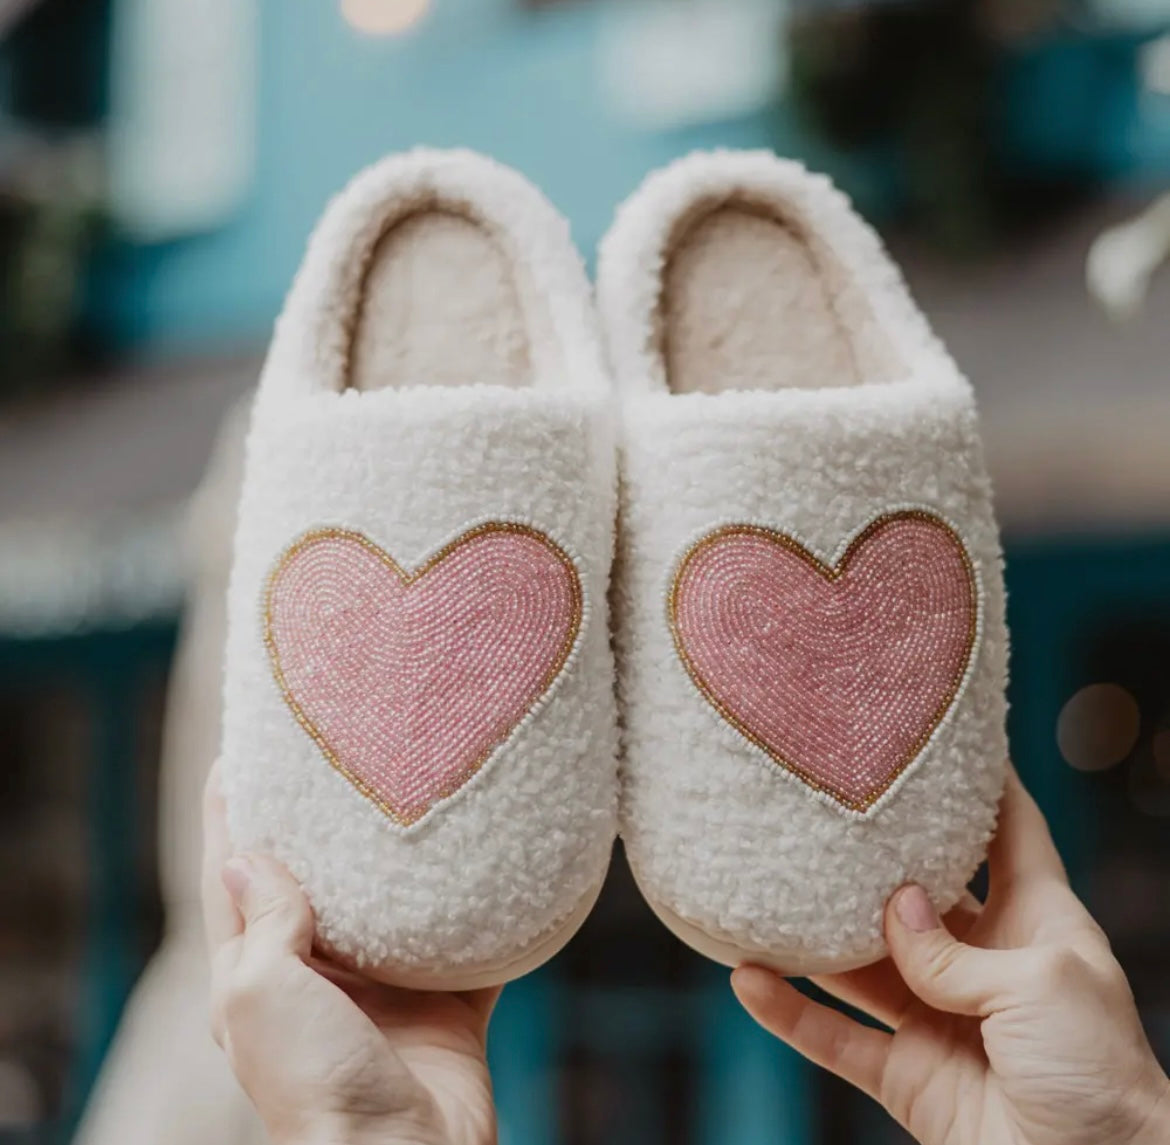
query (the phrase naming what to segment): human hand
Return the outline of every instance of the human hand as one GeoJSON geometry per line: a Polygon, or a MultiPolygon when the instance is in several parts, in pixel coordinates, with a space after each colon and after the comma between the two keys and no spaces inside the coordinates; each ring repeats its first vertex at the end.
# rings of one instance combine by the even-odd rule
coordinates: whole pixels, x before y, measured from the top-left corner
{"type": "Polygon", "coordinates": [[[870,1028],[810,999],[767,969],[744,966],[732,975],[733,988],[744,1006],[760,1024],[805,1056],[870,1094],[923,1145],[1159,1145],[1170,1142],[1170,1086],[1143,1032],[1130,988],[1105,936],[1071,890],[1043,816],[1012,771],[990,855],[990,890],[984,907],[969,897],[942,922],[921,887],[902,887],[887,905],[885,928],[892,957],[872,967],[813,980],[826,991],[883,1023],[891,1032],[870,1028]]]}
{"type": "Polygon", "coordinates": [[[495,1145],[496,1125],[485,1048],[488,1020],[500,990],[492,989],[460,994],[422,993],[387,987],[331,965],[312,954],[314,920],[308,902],[289,872],[265,856],[231,856],[217,772],[212,771],[205,797],[204,911],[212,958],[213,1032],[276,1145],[495,1145]]]}

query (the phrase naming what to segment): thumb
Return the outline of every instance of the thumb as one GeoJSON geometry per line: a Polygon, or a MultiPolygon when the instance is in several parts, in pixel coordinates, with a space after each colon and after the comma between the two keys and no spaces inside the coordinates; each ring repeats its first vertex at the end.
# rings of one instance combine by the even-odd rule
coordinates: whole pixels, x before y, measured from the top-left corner
{"type": "Polygon", "coordinates": [[[916,996],[937,1010],[969,1016],[983,1016],[995,1009],[1006,981],[1010,981],[1003,959],[1011,957],[1008,951],[987,950],[960,942],[947,929],[925,890],[916,884],[910,884],[895,892],[886,908],[885,931],[891,957],[907,985],[916,996]]]}
{"type": "Polygon", "coordinates": [[[223,866],[222,879],[244,921],[244,949],[262,950],[268,954],[289,953],[306,960],[311,952],[314,929],[312,910],[301,888],[285,868],[269,857],[258,855],[237,855],[223,866]]]}

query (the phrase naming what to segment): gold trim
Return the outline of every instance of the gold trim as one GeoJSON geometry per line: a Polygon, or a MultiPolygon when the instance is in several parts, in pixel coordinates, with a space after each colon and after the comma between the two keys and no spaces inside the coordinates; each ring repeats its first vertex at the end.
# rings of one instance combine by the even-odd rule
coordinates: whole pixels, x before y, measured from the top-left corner
{"type": "Polygon", "coordinates": [[[265,582],[263,638],[271,662],[274,676],[284,699],[298,723],[316,744],[328,762],[362,794],[402,827],[410,827],[423,818],[440,803],[454,795],[476,775],[494,752],[507,741],[520,725],[541,703],[568,663],[580,633],[584,615],[584,598],[579,573],[568,553],[544,533],[527,525],[507,521],[484,523],[465,532],[441,548],[414,571],[406,570],[378,545],[360,531],[331,527],[313,529],[303,535],[284,551],[265,582]],[[293,696],[282,667],[273,629],[273,597],[280,575],[290,561],[308,547],[327,539],[342,539],[357,542],[378,558],[408,588],[457,550],[471,541],[491,533],[508,533],[526,536],[541,543],[559,560],[569,574],[573,608],[570,627],[555,663],[543,680],[538,695],[526,709],[523,716],[438,792],[426,808],[413,815],[403,814],[344,764],[293,696]]]}
{"type": "Polygon", "coordinates": [[[702,537],[687,549],[672,580],[668,605],[669,623],[675,648],[692,681],[706,700],[734,729],[788,772],[816,791],[853,812],[865,814],[884,796],[925,749],[956,702],[970,669],[978,638],[980,621],[980,591],[976,571],[966,546],[956,529],[942,518],[924,510],[909,509],[883,513],[875,518],[851,540],[835,564],[827,564],[791,535],[764,526],[743,524],[724,526],[702,537]],[[876,531],[898,520],[918,520],[942,527],[955,543],[968,574],[972,608],[967,644],[959,670],[926,729],[915,741],[906,756],[880,788],[861,800],[846,799],[797,764],[783,757],[743,724],[715,694],[687,653],[677,619],[678,600],[683,578],[692,560],[707,548],[729,536],[750,536],[764,538],[788,550],[828,581],[835,582],[841,578],[857,551],[876,531]]]}

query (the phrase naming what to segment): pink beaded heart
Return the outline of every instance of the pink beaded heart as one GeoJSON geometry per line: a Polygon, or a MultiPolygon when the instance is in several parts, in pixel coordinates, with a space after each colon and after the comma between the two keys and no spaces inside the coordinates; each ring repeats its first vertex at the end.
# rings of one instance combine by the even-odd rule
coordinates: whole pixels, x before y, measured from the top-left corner
{"type": "Polygon", "coordinates": [[[862,815],[870,810],[920,755],[958,697],[976,645],[979,608],[976,575],[963,542],[951,527],[928,511],[906,510],[883,514],[857,535],[834,565],[824,563],[790,535],[754,525],[733,525],[708,534],[688,551],[675,575],[670,596],[670,621],[678,653],[697,687],[723,718],[774,761],[844,809],[862,815]]]}
{"type": "Polygon", "coordinates": [[[582,625],[582,592],[578,572],[568,555],[540,531],[515,523],[489,523],[466,532],[410,573],[362,533],[338,529],[314,530],[300,539],[284,554],[269,579],[266,598],[265,637],[275,677],[293,714],[338,771],[403,827],[412,825],[464,786],[539,702],[565,667],[582,625]]]}

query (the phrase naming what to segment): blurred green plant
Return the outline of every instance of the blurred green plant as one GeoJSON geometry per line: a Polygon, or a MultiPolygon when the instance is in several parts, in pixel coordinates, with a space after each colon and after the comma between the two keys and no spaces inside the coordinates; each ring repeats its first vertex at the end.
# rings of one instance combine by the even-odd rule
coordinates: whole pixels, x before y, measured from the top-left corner
{"type": "Polygon", "coordinates": [[[102,229],[100,155],[96,141],[88,137],[53,143],[8,132],[9,141],[0,155],[0,399],[26,395],[69,366],[76,346],[76,326],[83,296],[84,277],[89,255],[102,229]]]}
{"type": "Polygon", "coordinates": [[[847,148],[875,147],[893,149],[907,206],[938,245],[954,252],[969,252],[988,246],[999,230],[1011,178],[998,159],[995,143],[999,108],[998,63],[1010,43],[1036,34],[1062,16],[1060,0],[888,0],[884,3],[826,11],[800,7],[791,27],[792,89],[796,105],[830,141],[847,148]]]}

